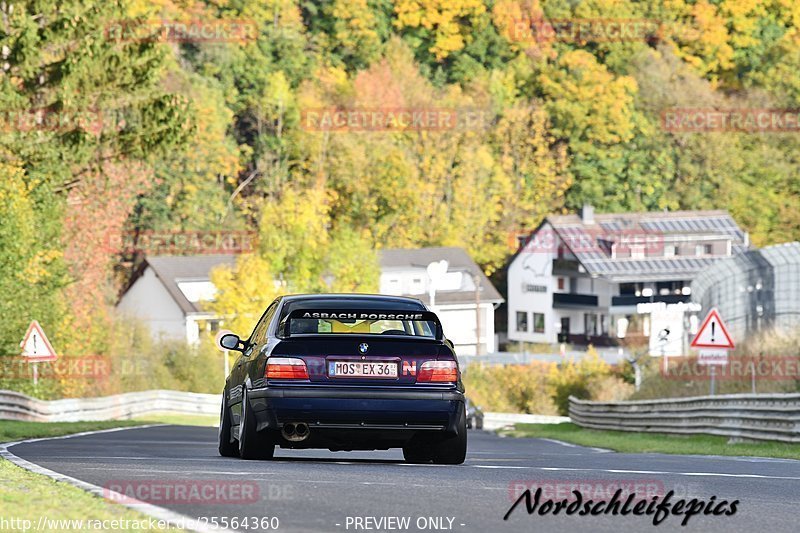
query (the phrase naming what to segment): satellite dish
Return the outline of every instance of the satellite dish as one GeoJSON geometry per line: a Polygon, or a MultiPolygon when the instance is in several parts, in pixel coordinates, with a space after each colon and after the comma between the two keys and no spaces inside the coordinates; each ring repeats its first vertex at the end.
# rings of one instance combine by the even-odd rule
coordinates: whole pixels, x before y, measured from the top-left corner
{"type": "Polygon", "coordinates": [[[439,284],[443,279],[447,272],[449,265],[448,261],[444,260],[436,262],[432,262],[428,265],[426,269],[432,285],[435,286],[439,284]]]}
{"type": "Polygon", "coordinates": [[[434,308],[435,302],[435,292],[437,287],[443,280],[447,272],[449,264],[445,259],[437,262],[431,262],[426,268],[430,282],[428,288],[430,309],[434,308]]]}

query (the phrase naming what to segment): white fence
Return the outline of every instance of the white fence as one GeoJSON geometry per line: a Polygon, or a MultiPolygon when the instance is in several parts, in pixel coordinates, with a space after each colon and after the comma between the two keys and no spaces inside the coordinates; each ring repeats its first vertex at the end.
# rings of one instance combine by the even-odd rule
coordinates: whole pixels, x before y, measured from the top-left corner
{"type": "Polygon", "coordinates": [[[43,401],[16,392],[1,390],[0,395],[0,419],[57,422],[94,420],[130,419],[153,413],[169,412],[183,414],[218,415],[220,407],[220,395],[157,390],[129,393],[103,397],[43,401]]]}
{"type": "Polygon", "coordinates": [[[570,398],[570,418],[577,425],[588,428],[641,432],[652,432],[672,434],[710,434],[745,439],[800,443],[800,394],[735,394],[727,395],[619,402],[594,402],[570,398]]]}

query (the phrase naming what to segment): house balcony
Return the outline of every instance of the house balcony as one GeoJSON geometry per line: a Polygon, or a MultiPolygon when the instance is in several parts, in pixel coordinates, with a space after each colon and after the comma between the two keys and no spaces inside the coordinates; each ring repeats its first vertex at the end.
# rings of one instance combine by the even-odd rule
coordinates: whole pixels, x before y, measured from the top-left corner
{"type": "Polygon", "coordinates": [[[612,296],[611,301],[611,306],[613,307],[634,306],[641,303],[662,302],[667,304],[686,303],[691,302],[691,296],[687,295],[677,295],[673,294],[667,295],[659,295],[655,294],[647,297],[643,296],[628,295],[612,296]]]}
{"type": "Polygon", "coordinates": [[[555,292],[553,295],[553,308],[596,308],[598,305],[598,295],[571,293],[559,293],[555,292]]]}
{"type": "Polygon", "coordinates": [[[606,347],[617,346],[620,344],[618,339],[607,334],[599,335],[573,334],[560,334],[558,338],[559,342],[563,342],[575,346],[586,346],[591,345],[597,347],[606,347]]]}
{"type": "Polygon", "coordinates": [[[578,260],[561,258],[556,258],[552,260],[552,274],[558,276],[558,275],[572,277],[583,277],[588,276],[588,274],[578,260]]]}

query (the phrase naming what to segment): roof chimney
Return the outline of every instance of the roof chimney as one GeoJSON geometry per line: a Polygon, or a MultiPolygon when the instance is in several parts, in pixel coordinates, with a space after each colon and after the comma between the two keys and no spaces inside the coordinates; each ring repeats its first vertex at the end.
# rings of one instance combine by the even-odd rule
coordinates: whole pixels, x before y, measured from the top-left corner
{"type": "Polygon", "coordinates": [[[581,210],[581,219],[584,224],[594,224],[594,207],[590,204],[584,204],[581,210]]]}

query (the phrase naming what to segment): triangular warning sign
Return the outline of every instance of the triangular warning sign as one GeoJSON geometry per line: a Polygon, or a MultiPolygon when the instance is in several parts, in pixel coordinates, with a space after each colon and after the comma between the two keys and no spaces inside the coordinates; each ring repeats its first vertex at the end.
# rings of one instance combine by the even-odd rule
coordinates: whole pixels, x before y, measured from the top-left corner
{"type": "Polygon", "coordinates": [[[33,362],[55,360],[57,356],[38,321],[33,320],[30,325],[20,345],[22,349],[22,356],[27,358],[33,362]]]}
{"type": "Polygon", "coordinates": [[[730,349],[735,348],[734,343],[725,326],[716,308],[711,309],[700,327],[691,344],[691,348],[707,348],[730,349]]]}

